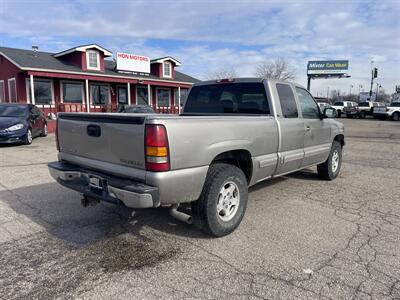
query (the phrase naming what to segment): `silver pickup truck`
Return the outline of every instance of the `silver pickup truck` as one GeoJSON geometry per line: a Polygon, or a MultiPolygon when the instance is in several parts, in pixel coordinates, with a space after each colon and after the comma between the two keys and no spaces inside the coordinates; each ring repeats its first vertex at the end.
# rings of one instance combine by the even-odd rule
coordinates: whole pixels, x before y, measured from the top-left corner
{"type": "Polygon", "coordinates": [[[61,184],[82,194],[84,205],[105,201],[121,204],[131,208],[144,208],[169,206],[172,216],[189,223],[193,222],[210,235],[221,236],[229,234],[238,227],[245,213],[248,196],[248,188],[264,180],[286,174],[315,165],[321,178],[327,180],[335,179],[340,171],[344,141],[344,128],[342,124],[327,117],[335,117],[335,110],[327,107],[323,112],[307,90],[293,83],[252,78],[242,78],[201,82],[191,88],[182,115],[59,113],[57,131],[58,161],[49,164],[50,174],[61,184]],[[178,205],[190,202],[191,210],[179,211],[178,205]]]}

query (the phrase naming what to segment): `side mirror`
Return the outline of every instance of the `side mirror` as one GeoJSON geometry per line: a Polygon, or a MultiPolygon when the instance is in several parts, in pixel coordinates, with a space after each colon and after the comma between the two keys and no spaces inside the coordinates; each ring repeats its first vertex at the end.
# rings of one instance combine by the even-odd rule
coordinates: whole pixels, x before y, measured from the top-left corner
{"type": "Polygon", "coordinates": [[[337,116],[337,112],[336,109],[332,108],[333,107],[329,107],[324,109],[324,113],[323,114],[324,118],[334,118],[337,116]]]}

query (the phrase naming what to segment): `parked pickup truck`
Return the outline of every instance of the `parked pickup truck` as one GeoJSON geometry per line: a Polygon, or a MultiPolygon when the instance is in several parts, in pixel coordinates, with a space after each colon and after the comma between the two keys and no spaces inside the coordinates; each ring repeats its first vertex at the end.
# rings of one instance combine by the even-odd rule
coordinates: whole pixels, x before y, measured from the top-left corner
{"type": "Polygon", "coordinates": [[[171,207],[171,214],[178,219],[194,223],[208,233],[215,236],[226,236],[238,227],[245,213],[248,196],[248,187],[267,179],[283,175],[315,165],[322,180],[331,180],[337,177],[341,166],[344,141],[344,128],[342,124],[327,117],[336,117],[335,109],[327,108],[322,113],[318,105],[308,91],[301,86],[287,82],[249,78],[199,82],[190,90],[182,115],[172,115],[59,113],[57,129],[58,161],[49,164],[50,174],[62,185],[83,194],[83,203],[87,204],[101,200],[121,204],[133,208],[145,208],[165,206],[171,207]],[[191,213],[178,211],[178,205],[191,202],[191,213]]]}

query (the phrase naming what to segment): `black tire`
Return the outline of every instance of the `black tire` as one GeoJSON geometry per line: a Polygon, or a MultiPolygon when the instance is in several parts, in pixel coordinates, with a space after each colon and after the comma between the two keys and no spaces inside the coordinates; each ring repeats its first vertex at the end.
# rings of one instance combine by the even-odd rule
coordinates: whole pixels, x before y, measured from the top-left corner
{"type": "Polygon", "coordinates": [[[359,114],[359,118],[364,119],[365,119],[366,115],[364,112],[360,112],[359,114]]]}
{"type": "Polygon", "coordinates": [[[346,114],[347,118],[353,118],[353,115],[351,115],[347,114],[347,116],[346,114]]]}
{"type": "Polygon", "coordinates": [[[337,141],[334,141],[331,148],[331,151],[328,158],[325,162],[318,165],[317,166],[318,176],[322,179],[327,180],[331,180],[335,179],[338,175],[340,171],[342,160],[342,148],[341,144],[337,141]],[[336,167],[334,167],[333,160],[334,158],[335,160],[336,155],[338,155],[338,159],[336,167]]]}
{"type": "MultiPolygon", "coordinates": [[[[222,163],[215,163],[210,166],[200,198],[196,201],[192,203],[192,209],[194,224],[206,233],[216,237],[221,237],[229,234],[235,230],[240,225],[246,210],[248,198],[248,186],[246,178],[243,172],[237,167],[233,165],[222,163]],[[239,198],[238,205],[234,209],[234,214],[232,213],[230,220],[223,220],[223,218],[229,218],[229,215],[221,215],[217,208],[218,206],[219,198],[223,200],[219,193],[229,185],[229,187],[233,186],[239,198]]],[[[222,209],[224,209],[224,205],[222,205],[222,209]]]]}
{"type": "Polygon", "coordinates": [[[31,128],[29,128],[25,137],[23,141],[23,144],[28,145],[30,145],[31,144],[33,139],[32,132],[31,128]]]}
{"type": "Polygon", "coordinates": [[[337,110],[337,117],[340,118],[341,118],[341,114],[342,114],[341,110],[337,110]]]}
{"type": "Polygon", "coordinates": [[[46,122],[41,133],[41,137],[46,137],[48,135],[48,131],[47,124],[46,122]]]}
{"type": "Polygon", "coordinates": [[[392,115],[392,120],[395,121],[399,121],[400,119],[400,113],[398,112],[394,112],[392,115]]]}

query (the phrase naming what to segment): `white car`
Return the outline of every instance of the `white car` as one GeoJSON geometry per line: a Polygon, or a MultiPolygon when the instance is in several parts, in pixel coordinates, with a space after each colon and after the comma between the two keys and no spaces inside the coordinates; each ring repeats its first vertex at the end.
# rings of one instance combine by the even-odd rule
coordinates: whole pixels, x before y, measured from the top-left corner
{"type": "Polygon", "coordinates": [[[389,106],[385,107],[375,107],[373,110],[373,117],[383,119],[390,118],[395,121],[399,121],[400,119],[400,102],[392,102],[389,106]]]}
{"type": "Polygon", "coordinates": [[[337,113],[337,117],[340,118],[343,112],[345,107],[350,107],[357,106],[357,103],[352,101],[338,101],[333,104],[332,107],[336,109],[337,113]]]}

